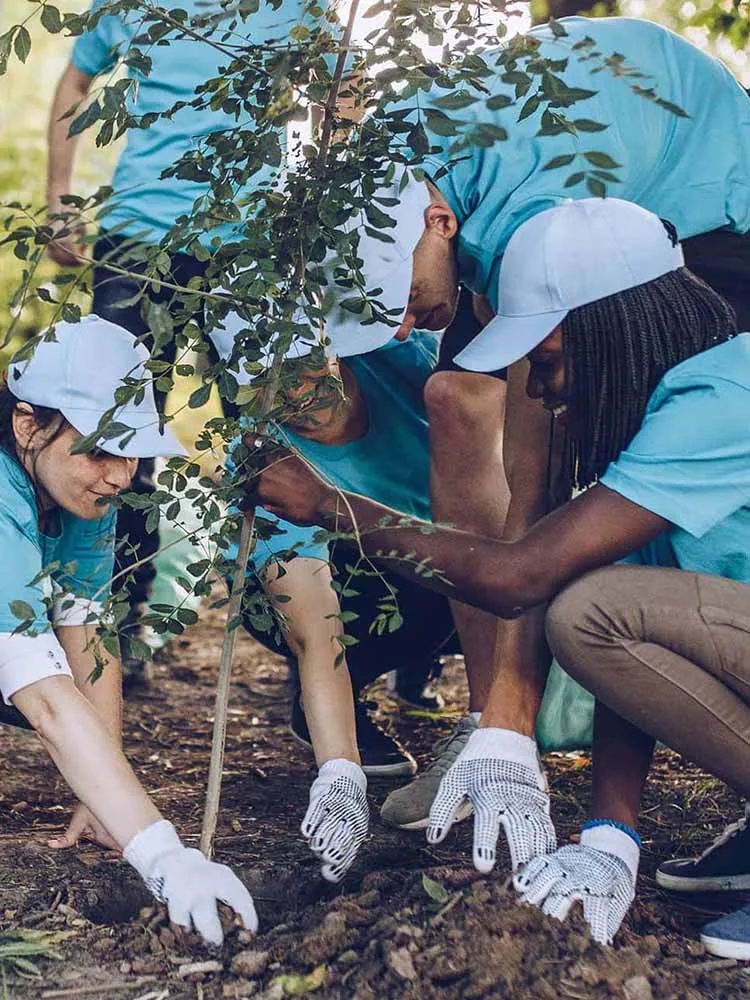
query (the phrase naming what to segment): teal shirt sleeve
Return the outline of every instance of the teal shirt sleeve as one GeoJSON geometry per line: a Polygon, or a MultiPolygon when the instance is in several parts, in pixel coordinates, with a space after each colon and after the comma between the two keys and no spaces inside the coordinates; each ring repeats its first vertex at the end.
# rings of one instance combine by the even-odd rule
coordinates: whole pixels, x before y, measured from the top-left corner
{"type": "Polygon", "coordinates": [[[19,627],[23,621],[31,622],[24,634],[31,634],[49,631],[51,627],[48,615],[48,608],[52,590],[49,578],[32,583],[40,574],[43,568],[43,558],[41,548],[29,536],[15,514],[9,508],[0,506],[0,550],[3,554],[3,571],[0,575],[0,633],[10,633],[19,627]],[[25,610],[17,606],[16,611],[21,610],[21,615],[16,615],[11,609],[12,602],[22,602],[27,606],[25,610]]]}
{"type": "Polygon", "coordinates": [[[116,511],[111,509],[103,518],[96,520],[84,520],[68,513],[62,515],[62,532],[55,549],[55,560],[60,563],[60,570],[55,573],[55,582],[67,593],[75,597],[102,603],[110,594],[114,565],[114,550],[116,511]]]}
{"type": "MultiPolygon", "coordinates": [[[[95,76],[113,67],[117,61],[119,48],[128,42],[128,37],[121,17],[113,14],[106,14],[101,17],[93,28],[79,36],[74,45],[71,58],[72,64],[80,71],[90,76],[95,76]]],[[[108,0],[96,0],[89,10],[94,11],[106,4],[108,0]]]]}
{"type": "Polygon", "coordinates": [[[703,377],[673,378],[667,374],[655,391],[640,430],[631,443],[608,468],[601,480],[602,484],[644,508],[657,514],[698,539],[717,524],[750,502],[750,436],[747,431],[750,411],[750,387],[708,371],[703,377]]]}

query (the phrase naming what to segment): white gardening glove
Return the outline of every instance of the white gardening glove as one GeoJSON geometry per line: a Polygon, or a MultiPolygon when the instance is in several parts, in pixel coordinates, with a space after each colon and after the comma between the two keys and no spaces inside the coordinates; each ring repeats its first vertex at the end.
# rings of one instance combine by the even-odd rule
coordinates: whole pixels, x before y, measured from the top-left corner
{"type": "Polygon", "coordinates": [[[348,759],[332,759],[323,764],[310,790],[309,805],[301,826],[302,835],[308,840],[311,850],[318,855],[323,863],[321,871],[324,878],[332,882],[339,882],[353,862],[368,832],[369,814],[366,796],[367,780],[365,774],[358,765],[348,759]]]}
{"type": "Polygon", "coordinates": [[[537,855],[553,852],[556,847],[556,835],[550,816],[550,802],[535,743],[532,739],[510,730],[495,728],[481,728],[472,733],[465,748],[444,776],[431,808],[427,839],[432,844],[443,840],[455,819],[456,810],[466,799],[471,803],[475,815],[474,828],[473,861],[476,868],[483,873],[491,871],[495,863],[497,842],[501,825],[507,839],[514,871],[537,855]]]}
{"type": "Polygon", "coordinates": [[[552,855],[533,859],[513,880],[524,902],[542,906],[543,912],[564,921],[575,901],[582,901],[583,914],[595,940],[604,945],[611,943],[634,897],[640,850],[638,843],[630,833],[609,824],[583,828],[580,844],[564,846],[552,855]]]}
{"type": "Polygon", "coordinates": [[[135,868],[157,900],[167,904],[170,919],[173,923],[189,929],[192,925],[207,943],[218,945],[223,942],[223,932],[217,909],[217,900],[227,904],[240,916],[246,929],[257,932],[258,920],[252,899],[247,889],[227,866],[209,861],[199,850],[187,848],[182,844],[172,824],[165,820],[160,820],[138,833],[126,846],[123,853],[125,859],[135,868]]]}

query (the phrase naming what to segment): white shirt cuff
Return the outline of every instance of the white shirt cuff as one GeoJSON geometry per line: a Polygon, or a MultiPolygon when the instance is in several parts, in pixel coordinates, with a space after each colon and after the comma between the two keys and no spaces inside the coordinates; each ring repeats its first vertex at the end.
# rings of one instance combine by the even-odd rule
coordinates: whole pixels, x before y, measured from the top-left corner
{"type": "Polygon", "coordinates": [[[53,632],[46,632],[36,636],[19,635],[5,632],[0,634],[0,693],[5,703],[10,705],[12,696],[21,689],[52,676],[73,676],[64,651],[53,632]]]}

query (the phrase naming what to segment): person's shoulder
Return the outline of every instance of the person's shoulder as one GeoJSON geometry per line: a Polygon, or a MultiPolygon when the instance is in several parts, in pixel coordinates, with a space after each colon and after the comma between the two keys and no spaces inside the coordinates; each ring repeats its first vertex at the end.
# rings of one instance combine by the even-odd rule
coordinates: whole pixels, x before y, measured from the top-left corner
{"type": "Polygon", "coordinates": [[[743,332],[728,340],[692,356],[671,369],[663,376],[662,383],[670,387],[683,388],[693,384],[699,385],[711,381],[727,382],[750,391],[750,333],[743,332]]]}
{"type": "Polygon", "coordinates": [[[655,389],[648,406],[648,412],[654,412],[668,403],[682,402],[686,405],[693,405],[698,398],[714,400],[720,409],[734,399],[742,406],[750,406],[750,333],[741,333],[731,339],[692,356],[666,372],[655,389]]]}
{"type": "Polygon", "coordinates": [[[0,449],[0,518],[6,521],[11,520],[27,529],[36,526],[38,520],[33,486],[27,474],[16,460],[0,449]]]}
{"type": "MultiPolygon", "coordinates": [[[[588,52],[598,50],[599,44],[604,48],[599,54],[604,57],[611,56],[620,46],[634,40],[665,44],[681,40],[677,34],[664,26],[645,19],[622,16],[595,18],[580,16],[571,16],[560,19],[556,22],[566,32],[561,41],[567,45],[591,39],[596,45],[581,45],[580,52],[581,56],[586,56],[588,52]]],[[[532,34],[554,37],[552,30],[547,24],[531,30],[532,34]]]]}

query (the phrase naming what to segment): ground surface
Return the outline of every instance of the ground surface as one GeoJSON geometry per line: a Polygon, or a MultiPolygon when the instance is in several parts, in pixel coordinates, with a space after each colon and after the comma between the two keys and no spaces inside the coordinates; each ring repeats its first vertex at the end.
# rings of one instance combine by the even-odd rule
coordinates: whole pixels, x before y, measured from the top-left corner
{"type": "MultiPolygon", "coordinates": [[[[614,997],[641,1000],[750,997],[750,974],[743,966],[710,959],[696,941],[704,920],[745,901],[739,896],[670,898],[655,887],[652,872],[659,859],[690,844],[696,850],[738,812],[738,801],[717,784],[673,755],[661,753],[649,785],[643,827],[645,846],[638,899],[613,951],[596,947],[578,920],[562,925],[515,904],[506,884],[507,858],[491,878],[480,878],[469,868],[470,828],[466,823],[438,848],[428,847],[421,834],[396,832],[380,825],[376,812],[392,784],[371,781],[372,833],[354,870],[340,888],[324,883],[298,834],[312,772],[310,755],[286,730],[289,693],[285,666],[244,636],[239,640],[217,854],[244,878],[256,899],[263,931],[254,941],[233,929],[220,953],[172,935],[160,910],[152,909],[136,875],[123,863],[89,844],[60,854],[44,846],[50,831],[59,829],[69,813],[68,795],[32,735],[4,727],[0,732],[0,753],[4,774],[0,799],[0,930],[16,927],[72,932],[59,948],[59,960],[41,960],[42,981],[22,980],[6,965],[7,996],[21,998],[87,997],[96,1000],[166,1000],[258,996],[266,1000],[291,995],[364,1000],[504,997],[522,1000],[614,997]],[[428,894],[421,881],[424,872],[443,889],[428,894]],[[190,972],[186,965],[210,961],[209,971],[190,972]]],[[[125,745],[158,804],[193,845],[198,841],[210,738],[214,675],[221,638],[221,621],[208,614],[157,667],[157,690],[127,704],[125,745]]],[[[554,812],[562,840],[580,823],[590,772],[585,756],[549,757],[554,812]]],[[[449,732],[453,715],[438,721],[404,716],[380,693],[382,716],[424,763],[432,740],[449,732]]],[[[442,683],[454,715],[464,703],[461,673],[454,665],[442,683]]]]}

